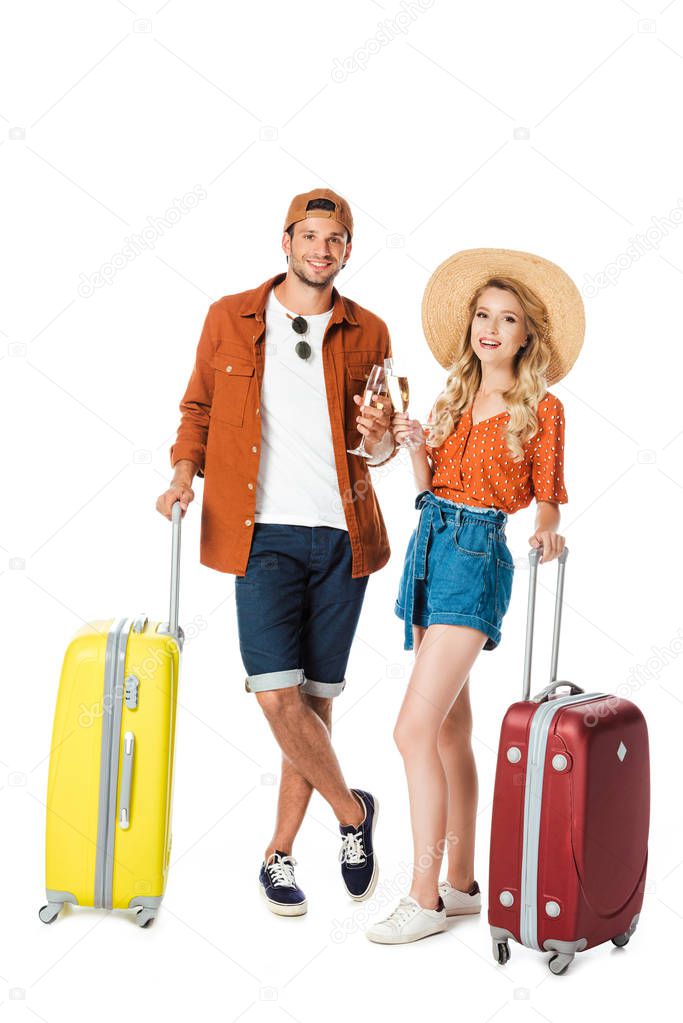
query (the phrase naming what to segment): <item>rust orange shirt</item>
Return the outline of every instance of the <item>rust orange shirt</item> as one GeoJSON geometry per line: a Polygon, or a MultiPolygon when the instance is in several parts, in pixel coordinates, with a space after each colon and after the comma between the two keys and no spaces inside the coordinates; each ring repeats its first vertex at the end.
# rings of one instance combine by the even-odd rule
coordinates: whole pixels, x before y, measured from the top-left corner
{"type": "MultiPolygon", "coordinates": [[[[425,445],[434,467],[432,489],[435,495],[457,502],[479,507],[494,507],[510,514],[529,505],[532,500],[566,503],[568,499],[564,483],[564,412],[561,400],[547,391],[537,408],[539,427],[535,435],[523,445],[524,460],[514,462],[506,442],[506,431],[510,414],[506,411],[473,424],[471,408],[462,414],[454,432],[437,448],[425,445]]],[[[429,427],[425,427],[425,438],[429,432],[429,427]]]]}
{"type": "MultiPolygon", "coordinates": [[[[186,458],[198,465],[197,477],[204,477],[200,539],[200,563],[219,571],[241,576],[245,575],[254,532],[257,480],[261,454],[261,388],[267,355],[265,343],[265,309],[269,292],[286,277],[280,273],[251,291],[225,296],[210,306],[198,344],[194,366],[180,405],[181,419],[175,442],[169,450],[171,465],[186,458]]],[[[386,528],[366,460],[347,452],[358,444],[356,394],[362,394],[372,366],[391,356],[391,343],[386,325],[381,319],[333,289],[333,311],[323,339],[322,357],[338,484],[352,550],[352,578],[362,577],[382,568],[390,557],[390,548],[386,528]]],[[[397,455],[398,446],[392,452],[378,467],[397,455]]]]}

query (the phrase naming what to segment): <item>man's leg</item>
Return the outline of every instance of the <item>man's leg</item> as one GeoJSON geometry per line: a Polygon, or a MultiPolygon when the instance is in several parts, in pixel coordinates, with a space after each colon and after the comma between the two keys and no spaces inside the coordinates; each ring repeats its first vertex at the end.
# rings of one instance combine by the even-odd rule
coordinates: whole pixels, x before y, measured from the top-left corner
{"type": "Polygon", "coordinates": [[[270,849],[289,850],[303,819],[314,786],[330,803],[341,825],[357,825],[362,822],[365,810],[344,782],[330,739],[332,698],[340,694],[345,686],[345,672],[368,581],[367,577],[353,579],[351,546],[347,531],[330,527],[314,527],[311,531],[308,569],[300,638],[301,663],[304,669],[305,680],[300,689],[301,703],[282,695],[284,691],[256,694],[283,753],[283,769],[276,827],[270,849]],[[302,732],[297,716],[301,712],[308,720],[308,732],[302,732]],[[323,788],[312,779],[310,771],[317,771],[323,788]],[[314,714],[321,720],[315,723],[314,714]]]}
{"type": "MultiPolygon", "coordinates": [[[[276,849],[291,855],[294,841],[303,821],[313,789],[309,781],[295,768],[290,760],[283,754],[276,823],[273,837],[266,850],[265,861],[276,849]]],[[[304,694],[303,698],[312,708],[321,720],[331,736],[332,712],[332,699],[304,694]]]]}
{"type": "MultiPolygon", "coordinates": [[[[361,895],[369,889],[364,874],[373,871],[372,834],[376,817],[376,803],[368,793],[351,791],[345,782],[330,740],[330,715],[318,711],[345,687],[344,674],[368,578],[353,579],[350,541],[346,531],[329,527],[288,527],[257,524],[245,577],[236,578],[236,598],[241,652],[248,675],[245,688],[255,694],[285,758],[274,842],[290,844],[305,812],[312,788],[316,788],[331,806],[341,826],[345,860],[354,870],[361,895]]],[[[278,844],[281,853],[289,851],[278,844]]]]}
{"type": "Polygon", "coordinates": [[[256,696],[284,756],[294,770],[310,786],[317,789],[330,805],[340,824],[358,826],[364,818],[364,811],[359,801],[346,785],[335,753],[331,744],[330,733],[326,724],[310,704],[308,695],[300,692],[299,686],[291,686],[286,688],[256,692],[256,696]]]}
{"type": "MultiPolygon", "coordinates": [[[[255,694],[270,723],[283,755],[283,762],[275,840],[287,839],[285,846],[276,846],[282,851],[287,851],[299,826],[315,782],[299,766],[296,749],[305,749],[310,738],[314,745],[320,768],[330,774],[331,783],[324,787],[330,794],[340,822],[358,824],[363,818],[363,808],[344,782],[330,743],[331,699],[318,692],[304,696],[301,688],[310,684],[305,678],[301,635],[307,624],[307,587],[313,528],[258,523],[256,527],[245,576],[235,578],[235,589],[238,629],[242,657],[247,673],[246,688],[255,694]],[[294,731],[295,744],[282,745],[280,735],[294,731]]],[[[340,686],[325,686],[335,695],[340,686]]]]}

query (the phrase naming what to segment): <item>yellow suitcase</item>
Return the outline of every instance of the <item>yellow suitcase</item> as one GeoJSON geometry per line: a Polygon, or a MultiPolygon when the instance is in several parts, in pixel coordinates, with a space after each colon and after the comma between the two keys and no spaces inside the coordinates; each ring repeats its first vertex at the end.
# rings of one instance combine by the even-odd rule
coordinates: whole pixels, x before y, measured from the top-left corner
{"type": "Polygon", "coordinates": [[[65,903],[109,909],[133,909],[140,927],[153,922],[165,890],[171,847],[171,816],[175,722],[179,668],[184,636],[178,622],[181,503],[173,505],[171,592],[169,622],[149,622],[146,616],[95,621],[79,630],[68,646],[63,662],[54,721],[48,781],[46,827],[46,892],[48,901],[38,914],[44,923],[53,923],[65,903]]]}

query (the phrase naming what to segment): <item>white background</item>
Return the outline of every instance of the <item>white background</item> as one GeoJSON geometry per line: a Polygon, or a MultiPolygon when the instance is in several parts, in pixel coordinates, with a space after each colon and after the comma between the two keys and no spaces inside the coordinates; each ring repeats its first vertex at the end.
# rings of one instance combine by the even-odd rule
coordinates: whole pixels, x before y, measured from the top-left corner
{"type": "MultiPolygon", "coordinates": [[[[225,1021],[466,1017],[474,1023],[527,1018],[572,1023],[595,1004],[621,1022],[650,1016],[657,998],[678,1001],[679,936],[683,914],[683,846],[677,749],[680,745],[680,537],[683,436],[680,395],[683,238],[679,100],[683,83],[683,2],[453,3],[214,3],[171,0],[163,4],[101,2],[7,3],[0,42],[0,155],[3,238],[0,337],[3,487],[0,571],[4,632],[0,727],[2,850],[0,1009],[3,1019],[104,1020],[188,1014],[225,1021]],[[63,650],[83,621],[146,612],[155,619],[166,615],[171,530],[153,506],[171,476],[168,454],[205,312],[219,296],[253,287],[282,269],[281,223],[291,195],[329,184],[350,199],[356,222],[353,256],[338,287],[385,319],[413,385],[412,414],[424,418],[445,378],[420,333],[420,303],[428,275],[445,257],[463,247],[500,246],[536,252],[562,265],[583,289],[587,316],[586,344],[571,375],[552,388],[566,408],[566,505],[561,528],[569,548],[561,676],[636,700],[650,727],[653,789],[648,886],[639,928],[625,951],[607,944],[578,956],[565,977],[552,977],[542,956],[512,943],[512,959],[504,969],[492,960],[486,915],[489,826],[498,731],[505,708],[520,695],[531,507],[510,519],[507,536],[519,566],[500,648],[481,657],[471,677],[480,788],[476,873],[486,903],[481,917],[452,922],[447,934],[399,948],[370,945],[361,932],[403,893],[411,846],[403,767],[390,735],[412,664],[393,605],[407,540],[416,521],[414,483],[403,457],[374,474],[394,552],[386,569],[372,576],[332,734],[349,783],[377,792],[382,805],[377,837],[382,879],[371,907],[353,906],[338,878],[338,832],[330,809],[316,795],[294,851],[310,912],[298,920],[276,919],[260,903],[256,876],[273,821],[280,758],[255,700],[244,692],[235,621],[234,578],[198,565],[201,480],[183,526],[181,619],[186,631],[178,720],[172,868],[161,915],[151,930],[138,930],[129,915],[84,910],[64,913],[52,928],[37,921],[43,886],[45,792],[54,702],[63,650]],[[207,196],[112,276],[111,263],[127,242],[199,185],[207,196]],[[88,294],[82,283],[104,268],[111,281],[88,294]]],[[[542,569],[534,688],[546,683],[555,565],[542,569]]]]}

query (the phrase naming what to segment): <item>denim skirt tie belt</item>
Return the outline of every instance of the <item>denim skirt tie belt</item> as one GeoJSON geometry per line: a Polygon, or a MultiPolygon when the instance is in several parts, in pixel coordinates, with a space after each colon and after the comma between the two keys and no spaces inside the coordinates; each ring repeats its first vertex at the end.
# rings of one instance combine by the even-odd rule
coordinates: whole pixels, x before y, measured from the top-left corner
{"type": "Polygon", "coordinates": [[[431,491],[427,491],[419,494],[416,499],[415,504],[416,509],[421,509],[413,550],[413,557],[409,572],[410,581],[407,588],[406,599],[405,638],[406,643],[412,643],[412,630],[415,589],[415,579],[425,580],[427,570],[427,553],[432,529],[442,533],[448,526],[441,506],[431,491]]]}
{"type": "MultiPolygon", "coordinates": [[[[448,601],[445,606],[437,606],[434,617],[437,621],[467,624],[483,629],[489,636],[486,649],[496,647],[500,634],[500,620],[507,609],[512,583],[513,562],[504,538],[508,514],[496,508],[477,508],[438,497],[429,489],[417,495],[414,505],[421,513],[405,561],[401,587],[404,616],[405,649],[413,649],[412,633],[417,583],[429,581],[427,593],[436,585],[439,589],[435,599],[448,601]],[[466,544],[477,545],[473,552],[463,549],[459,541],[461,523],[470,531],[465,538],[466,544]],[[434,564],[428,564],[428,554],[435,541],[434,564]],[[464,606],[462,600],[463,587],[468,596],[464,606]],[[453,604],[446,594],[453,588],[453,604]],[[454,587],[449,580],[456,580],[454,587]],[[448,536],[441,535],[448,530],[448,536]]],[[[399,599],[396,613],[402,612],[399,599]]],[[[423,607],[417,617],[423,617],[425,612],[423,607]]]]}

